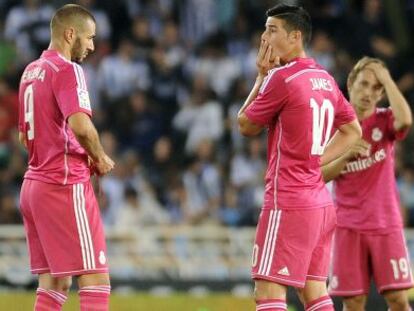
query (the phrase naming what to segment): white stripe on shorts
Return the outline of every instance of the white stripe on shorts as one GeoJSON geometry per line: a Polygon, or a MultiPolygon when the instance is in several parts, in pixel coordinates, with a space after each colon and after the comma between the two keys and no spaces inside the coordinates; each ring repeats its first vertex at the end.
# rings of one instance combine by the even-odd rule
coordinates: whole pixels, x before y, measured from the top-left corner
{"type": "Polygon", "coordinates": [[[276,226],[275,231],[272,237],[272,242],[270,248],[270,257],[269,262],[267,268],[265,272],[265,275],[269,275],[270,273],[270,269],[273,261],[273,257],[275,252],[276,243],[277,235],[279,227],[282,210],[278,210],[277,212],[276,221],[276,226]]]}
{"type": "Polygon", "coordinates": [[[75,214],[78,231],[82,254],[83,266],[85,270],[90,270],[96,268],[95,261],[94,250],[87,216],[85,208],[85,203],[84,188],[83,184],[75,184],[73,187],[73,195],[75,214]]]}
{"type": "Polygon", "coordinates": [[[273,257],[273,253],[275,248],[276,239],[281,215],[281,210],[271,210],[270,213],[268,225],[265,240],[264,247],[263,247],[261,260],[258,272],[258,274],[262,275],[266,275],[270,272],[270,268],[272,263],[271,261],[273,257]]]}
{"type": "Polygon", "coordinates": [[[269,239],[269,235],[271,230],[272,227],[273,229],[273,224],[275,223],[274,212],[274,210],[271,210],[270,213],[267,227],[265,239],[263,247],[261,250],[262,253],[260,263],[258,272],[259,274],[263,274],[263,267],[265,263],[268,246],[269,239]]]}
{"type": "Polygon", "coordinates": [[[85,221],[86,233],[87,241],[88,239],[89,248],[91,263],[91,269],[95,269],[96,267],[95,261],[94,250],[91,234],[90,230],[89,223],[86,212],[86,208],[85,197],[84,193],[85,193],[83,184],[80,184],[80,189],[81,189],[80,193],[82,200],[82,204],[81,211],[83,215],[85,221]]]}

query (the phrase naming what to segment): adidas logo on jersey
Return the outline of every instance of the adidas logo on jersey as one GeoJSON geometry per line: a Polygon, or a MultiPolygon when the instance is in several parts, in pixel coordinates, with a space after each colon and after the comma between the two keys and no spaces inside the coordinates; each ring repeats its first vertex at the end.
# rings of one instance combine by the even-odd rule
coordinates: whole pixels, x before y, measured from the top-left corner
{"type": "Polygon", "coordinates": [[[286,266],[284,267],[278,271],[278,274],[286,276],[290,276],[290,274],[288,269],[286,266]]]}

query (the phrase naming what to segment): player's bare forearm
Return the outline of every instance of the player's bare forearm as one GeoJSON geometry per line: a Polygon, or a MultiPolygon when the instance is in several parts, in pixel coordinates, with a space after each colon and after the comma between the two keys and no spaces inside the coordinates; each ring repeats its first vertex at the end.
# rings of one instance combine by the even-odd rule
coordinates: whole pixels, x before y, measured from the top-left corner
{"type": "Polygon", "coordinates": [[[264,76],[259,74],[253,87],[248,97],[238,113],[238,118],[239,130],[242,135],[249,136],[253,136],[257,135],[262,131],[263,127],[250,121],[246,115],[245,111],[250,104],[254,101],[258,94],[261,86],[264,80],[264,76]]]}
{"type": "Polygon", "coordinates": [[[75,134],[77,139],[80,144],[87,152],[94,162],[98,162],[103,158],[105,154],[102,146],[99,141],[99,137],[97,132],[96,129],[91,129],[91,130],[83,135],[77,135],[75,134]]]}
{"type": "Polygon", "coordinates": [[[335,179],[339,176],[345,167],[348,161],[346,157],[342,156],[337,159],[323,166],[322,165],[321,171],[322,169],[322,175],[325,182],[326,183],[335,179]]]}
{"type": "Polygon", "coordinates": [[[334,135],[328,144],[321,158],[321,166],[324,166],[329,163],[335,160],[345,153],[348,149],[360,139],[362,135],[362,131],[360,126],[357,120],[355,120],[350,123],[340,126],[338,130],[334,135]]]}
{"type": "Polygon", "coordinates": [[[385,92],[393,112],[394,117],[395,121],[394,122],[394,126],[395,130],[399,130],[409,128],[412,124],[412,113],[410,107],[407,102],[403,95],[398,88],[398,87],[392,79],[391,79],[384,84],[385,92]]]}
{"type": "Polygon", "coordinates": [[[264,80],[265,76],[259,74],[256,79],[255,83],[249,95],[243,105],[240,109],[238,113],[239,117],[241,115],[254,100],[257,96],[259,92],[261,86],[264,80]]]}
{"type": "Polygon", "coordinates": [[[100,143],[98,134],[93,124],[89,117],[84,113],[80,112],[72,115],[68,118],[68,123],[76,137],[81,146],[85,149],[94,162],[99,162],[105,155],[102,145],[100,143]]]}

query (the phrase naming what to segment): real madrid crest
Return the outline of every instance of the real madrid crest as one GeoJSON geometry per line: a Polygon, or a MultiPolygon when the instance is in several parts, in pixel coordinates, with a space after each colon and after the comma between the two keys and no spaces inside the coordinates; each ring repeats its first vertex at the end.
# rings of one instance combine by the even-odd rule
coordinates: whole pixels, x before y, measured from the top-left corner
{"type": "Polygon", "coordinates": [[[373,141],[377,142],[381,140],[383,136],[383,134],[381,130],[377,127],[373,128],[372,132],[372,136],[371,136],[373,141]]]}

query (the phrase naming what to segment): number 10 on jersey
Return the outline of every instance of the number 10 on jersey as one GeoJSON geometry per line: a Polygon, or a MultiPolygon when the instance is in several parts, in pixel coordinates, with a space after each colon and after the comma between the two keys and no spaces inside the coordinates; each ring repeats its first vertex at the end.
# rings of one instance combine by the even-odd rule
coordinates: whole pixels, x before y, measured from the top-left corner
{"type": "Polygon", "coordinates": [[[320,106],[314,98],[310,98],[310,106],[313,112],[312,117],[313,121],[312,124],[312,144],[311,155],[322,155],[327,144],[330,138],[334,117],[334,109],[332,103],[328,99],[324,99],[321,106],[320,106]]]}

